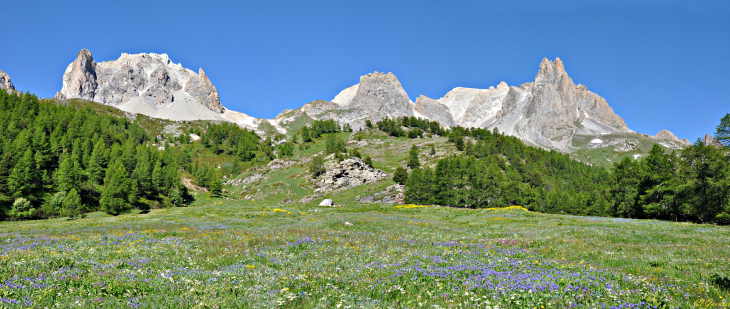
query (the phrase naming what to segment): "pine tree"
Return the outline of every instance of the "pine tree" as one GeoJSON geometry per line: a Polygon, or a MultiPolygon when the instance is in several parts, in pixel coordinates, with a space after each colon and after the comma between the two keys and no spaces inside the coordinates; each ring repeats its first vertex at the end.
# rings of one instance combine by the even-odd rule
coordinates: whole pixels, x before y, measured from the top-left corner
{"type": "Polygon", "coordinates": [[[90,156],[88,165],[87,170],[88,179],[90,183],[92,188],[102,184],[101,183],[105,173],[104,168],[105,162],[104,157],[105,147],[104,142],[100,141],[96,143],[90,156]]]}
{"type": "Polygon", "coordinates": [[[59,168],[55,173],[54,178],[56,185],[57,191],[61,191],[70,192],[71,189],[76,189],[77,192],[80,191],[80,186],[82,179],[82,172],[79,165],[78,160],[74,156],[70,155],[66,155],[63,159],[59,168]]]}
{"type": "Polygon", "coordinates": [[[21,197],[30,198],[35,188],[36,177],[37,175],[34,161],[32,149],[26,149],[22,156],[14,166],[8,180],[8,186],[12,192],[12,197],[21,197]]]}
{"type": "Polygon", "coordinates": [[[81,198],[77,191],[75,189],[71,189],[71,191],[67,194],[63,200],[61,211],[59,215],[68,217],[72,219],[77,216],[81,215],[84,209],[81,198]]]}
{"type": "MultiPolygon", "coordinates": [[[[321,156],[317,155],[318,156],[314,156],[310,164],[310,173],[312,174],[312,178],[316,178],[322,174],[325,173],[326,169],[325,171],[323,160],[321,156]]],[[[366,160],[367,162],[367,157],[366,160]]]]}
{"type": "Polygon", "coordinates": [[[110,167],[107,171],[104,183],[104,189],[101,198],[99,202],[102,209],[103,210],[110,214],[116,215],[127,209],[129,204],[127,203],[129,183],[128,174],[126,169],[121,161],[116,161],[114,165],[110,167]]]}
{"type": "Polygon", "coordinates": [[[12,154],[8,152],[4,154],[0,160],[0,195],[4,194],[8,196],[11,192],[8,185],[9,177],[12,171],[13,167],[13,161],[11,155],[12,154]]]}
{"type": "Polygon", "coordinates": [[[210,169],[208,172],[207,179],[207,183],[206,185],[211,194],[212,197],[221,197],[222,195],[222,183],[220,178],[216,172],[215,173],[214,169],[210,169]]]}
{"type": "Polygon", "coordinates": [[[393,181],[401,185],[405,184],[408,178],[408,173],[406,169],[402,167],[398,166],[400,167],[397,167],[393,175],[393,181]]]}
{"type": "Polygon", "coordinates": [[[650,218],[671,219],[676,219],[677,210],[673,187],[670,183],[675,177],[675,167],[672,159],[669,154],[665,154],[661,146],[654,144],[647,156],[642,159],[639,180],[637,184],[637,198],[636,202],[640,204],[645,215],[650,218]]]}
{"type": "Polygon", "coordinates": [[[721,120],[720,124],[716,128],[715,139],[727,147],[730,147],[730,113],[727,113],[721,120]]]}
{"type": "Polygon", "coordinates": [[[364,164],[365,164],[371,167],[373,166],[372,160],[370,156],[366,156],[364,159],[364,164]]]}
{"type": "Polygon", "coordinates": [[[136,179],[137,185],[141,193],[147,196],[151,196],[154,191],[153,180],[152,182],[150,163],[148,158],[143,158],[138,158],[134,173],[136,179]]]}
{"type": "Polygon", "coordinates": [[[152,171],[151,180],[151,187],[152,191],[157,192],[161,191],[163,188],[163,177],[162,162],[159,160],[157,160],[152,171]]]}
{"type": "Polygon", "coordinates": [[[312,141],[310,134],[310,131],[308,126],[303,126],[301,130],[302,140],[303,142],[307,143],[312,141]]]}
{"type": "Polygon", "coordinates": [[[414,169],[420,166],[420,163],[418,155],[418,149],[414,143],[411,148],[409,152],[409,159],[407,165],[409,168],[414,169]]]}

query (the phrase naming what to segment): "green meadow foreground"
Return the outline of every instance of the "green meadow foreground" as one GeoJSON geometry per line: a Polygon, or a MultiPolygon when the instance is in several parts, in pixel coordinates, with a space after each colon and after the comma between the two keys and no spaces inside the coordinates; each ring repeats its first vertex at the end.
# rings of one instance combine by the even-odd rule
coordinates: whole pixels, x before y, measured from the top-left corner
{"type": "Polygon", "coordinates": [[[664,221],[546,215],[513,207],[501,209],[464,209],[409,205],[354,204],[336,208],[289,204],[279,205],[256,201],[228,201],[200,200],[195,207],[156,209],[148,213],[113,216],[93,212],[88,218],[74,220],[58,219],[0,223],[0,307],[201,308],[245,308],[249,307],[324,308],[559,308],[579,306],[585,308],[721,308],[729,306],[730,293],[721,286],[730,270],[730,227],[664,221]]]}

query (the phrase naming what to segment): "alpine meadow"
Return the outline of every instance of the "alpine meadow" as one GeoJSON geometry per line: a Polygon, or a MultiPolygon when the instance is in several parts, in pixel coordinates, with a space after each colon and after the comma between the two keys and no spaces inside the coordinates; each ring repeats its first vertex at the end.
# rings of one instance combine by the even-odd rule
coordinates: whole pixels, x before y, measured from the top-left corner
{"type": "Polygon", "coordinates": [[[8,3],[0,70],[0,308],[449,308],[528,309],[577,308],[730,309],[730,110],[727,101],[729,57],[730,4],[700,0],[658,3],[560,2],[553,1],[432,3],[384,2],[196,2],[152,2],[96,3],[8,3]]]}

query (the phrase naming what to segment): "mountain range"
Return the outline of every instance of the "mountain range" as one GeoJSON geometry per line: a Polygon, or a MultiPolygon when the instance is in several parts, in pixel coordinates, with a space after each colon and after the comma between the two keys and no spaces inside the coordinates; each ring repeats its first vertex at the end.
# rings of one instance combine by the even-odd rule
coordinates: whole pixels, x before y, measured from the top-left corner
{"type": "MultiPolygon", "coordinates": [[[[483,89],[457,87],[438,99],[420,96],[413,103],[394,74],[374,72],[360,77],[359,83],[343,90],[330,101],[320,100],[308,103],[295,110],[285,110],[273,119],[257,118],[225,108],[221,102],[216,88],[201,68],[197,73],[171,61],[167,54],[122,54],[119,59],[97,63],[89,50],[82,49],[63,75],[63,85],[54,100],[84,99],[116,107],[124,111],[177,121],[203,120],[232,122],[260,133],[291,133],[310,121],[333,119],[342,124],[348,123],[356,130],[362,128],[368,119],[374,122],[387,117],[415,116],[439,122],[444,127],[460,126],[496,129],[505,134],[515,136],[532,145],[564,152],[572,152],[581,148],[621,147],[633,138],[647,138],[670,149],[679,149],[690,144],[686,139],[681,140],[665,129],[654,136],[637,133],[631,130],[602,97],[588,90],[586,86],[574,83],[567,73],[563,63],[558,57],[554,61],[543,59],[534,80],[520,85],[509,85],[505,82],[483,89]]],[[[8,75],[0,70],[0,88],[16,91],[8,75]]]]}

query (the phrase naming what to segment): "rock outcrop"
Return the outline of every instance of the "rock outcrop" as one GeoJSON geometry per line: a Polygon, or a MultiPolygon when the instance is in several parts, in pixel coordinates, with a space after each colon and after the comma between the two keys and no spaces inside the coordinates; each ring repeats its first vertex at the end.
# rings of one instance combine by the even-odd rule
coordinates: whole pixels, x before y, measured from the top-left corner
{"type": "Polygon", "coordinates": [[[665,129],[663,129],[657,133],[654,137],[658,139],[670,140],[679,142],[680,140],[671,132],[665,129]]]}
{"type": "Polygon", "coordinates": [[[118,60],[96,63],[90,51],[83,49],[78,53],[76,58],[67,68],[64,74],[62,90],[57,93],[56,99],[81,98],[111,105],[130,112],[140,113],[155,117],[176,120],[224,120],[220,115],[226,109],[221,105],[218,92],[202,69],[197,74],[191,70],[183,68],[181,64],[174,64],[166,54],[122,54],[118,60]]]}
{"type": "Polygon", "coordinates": [[[657,133],[654,137],[654,138],[662,140],[666,140],[674,142],[682,147],[686,147],[691,145],[691,144],[687,139],[683,139],[681,140],[677,137],[671,132],[665,129],[663,129],[657,133]]]}
{"type": "Polygon", "coordinates": [[[381,117],[387,116],[391,117],[410,116],[414,115],[410,99],[398,80],[392,73],[381,73],[375,72],[361,77],[355,94],[347,107],[375,114],[381,117]]]}
{"type": "Polygon", "coordinates": [[[541,134],[545,138],[553,140],[562,140],[572,136],[576,131],[576,123],[581,123],[587,120],[592,120],[613,129],[617,132],[630,132],[622,118],[615,114],[612,109],[603,98],[587,90],[586,86],[580,85],[576,86],[566,72],[562,61],[558,58],[553,62],[544,57],[531,90],[531,95],[528,103],[523,113],[525,117],[529,119],[528,126],[541,134]]]}
{"type": "Polygon", "coordinates": [[[501,82],[496,88],[492,87],[476,95],[469,103],[462,117],[459,122],[459,125],[466,127],[483,127],[489,124],[489,121],[495,117],[499,111],[505,107],[504,101],[509,92],[510,88],[505,82],[501,82]]]}
{"type": "Polygon", "coordinates": [[[9,93],[13,92],[17,92],[17,91],[11,81],[9,75],[4,72],[0,69],[0,89],[6,90],[9,93]]]}
{"type": "Polygon", "coordinates": [[[315,193],[329,192],[335,190],[352,188],[364,184],[380,180],[387,177],[387,173],[366,164],[359,158],[348,158],[339,163],[335,160],[325,162],[326,173],[316,178],[316,184],[319,188],[314,190],[315,193]]]}
{"type": "Polygon", "coordinates": [[[703,142],[705,146],[713,146],[722,147],[723,145],[718,141],[708,134],[706,134],[703,139],[703,142]]]}
{"type": "Polygon", "coordinates": [[[448,107],[450,110],[453,118],[456,123],[460,122],[469,105],[474,98],[478,95],[486,91],[487,90],[481,89],[457,87],[448,92],[445,96],[439,99],[438,101],[448,107]]]}
{"type": "Polygon", "coordinates": [[[415,112],[416,116],[429,119],[435,121],[439,122],[443,126],[450,127],[456,125],[452,117],[450,110],[446,105],[442,104],[436,100],[427,97],[421,94],[416,100],[414,107],[415,112]]]}

